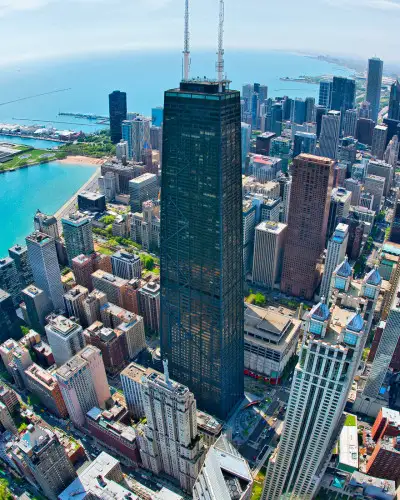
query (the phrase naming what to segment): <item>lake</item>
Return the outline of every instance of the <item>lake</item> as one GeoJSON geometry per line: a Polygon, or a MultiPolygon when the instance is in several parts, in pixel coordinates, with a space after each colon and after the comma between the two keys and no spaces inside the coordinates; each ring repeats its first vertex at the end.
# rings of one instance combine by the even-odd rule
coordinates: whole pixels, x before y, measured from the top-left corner
{"type": "Polygon", "coordinates": [[[32,147],[36,149],[53,149],[63,144],[63,142],[57,141],[49,141],[41,139],[25,138],[17,136],[12,136],[4,135],[0,134],[0,143],[3,142],[15,144],[23,144],[32,147]]]}
{"type": "Polygon", "coordinates": [[[33,229],[33,218],[37,209],[49,214],[53,214],[86,183],[96,170],[96,166],[77,164],[65,164],[56,161],[5,173],[0,175],[0,211],[2,218],[0,233],[0,257],[7,255],[8,248],[17,243],[24,243],[24,239],[33,229]]]}

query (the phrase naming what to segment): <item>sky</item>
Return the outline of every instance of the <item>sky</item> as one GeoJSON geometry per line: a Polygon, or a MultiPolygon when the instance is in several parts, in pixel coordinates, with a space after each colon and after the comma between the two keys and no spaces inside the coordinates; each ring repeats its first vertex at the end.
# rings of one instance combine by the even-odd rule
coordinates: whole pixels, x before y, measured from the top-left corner
{"type": "MultiPolygon", "coordinates": [[[[125,50],[157,50],[180,49],[182,45],[184,0],[0,0],[0,64],[47,58],[56,58],[125,50]]],[[[397,39],[400,19],[400,0],[225,0],[225,49],[282,50],[365,58],[377,55],[388,62],[400,62],[400,53],[397,39]]],[[[209,49],[217,46],[218,0],[191,0],[191,37],[192,49],[209,49]]]]}

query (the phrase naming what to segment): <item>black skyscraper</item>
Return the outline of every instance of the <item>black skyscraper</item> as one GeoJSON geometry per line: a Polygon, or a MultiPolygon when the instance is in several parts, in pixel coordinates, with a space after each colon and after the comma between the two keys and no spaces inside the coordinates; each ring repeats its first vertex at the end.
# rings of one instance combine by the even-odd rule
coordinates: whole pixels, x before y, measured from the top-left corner
{"type": "Polygon", "coordinates": [[[10,295],[5,290],[0,289],[0,343],[4,342],[10,338],[19,339],[21,336],[20,323],[14,307],[12,299],[10,295]]]}
{"type": "Polygon", "coordinates": [[[126,92],[114,91],[109,95],[109,105],[110,125],[111,141],[115,144],[121,140],[122,136],[122,121],[126,120],[127,116],[127,107],[126,92]]]}
{"type": "Polygon", "coordinates": [[[355,106],[356,89],[355,80],[343,77],[334,77],[332,87],[332,97],[331,108],[332,110],[341,111],[343,120],[345,111],[348,109],[353,109],[355,106]]]}
{"type": "Polygon", "coordinates": [[[161,213],[161,339],[162,355],[168,358],[172,378],[188,386],[194,393],[199,407],[224,419],[243,396],[243,285],[241,152],[240,93],[207,81],[181,82],[180,88],[167,91],[165,95],[164,114],[161,213]]]}
{"type": "Polygon", "coordinates": [[[382,83],[383,65],[383,61],[378,58],[371,58],[368,62],[367,86],[366,93],[366,101],[370,103],[371,107],[371,118],[377,123],[380,105],[381,89],[382,83]]]}
{"type": "Polygon", "coordinates": [[[392,84],[391,89],[389,104],[388,118],[394,120],[400,120],[400,85],[399,81],[397,81],[392,84]]]}

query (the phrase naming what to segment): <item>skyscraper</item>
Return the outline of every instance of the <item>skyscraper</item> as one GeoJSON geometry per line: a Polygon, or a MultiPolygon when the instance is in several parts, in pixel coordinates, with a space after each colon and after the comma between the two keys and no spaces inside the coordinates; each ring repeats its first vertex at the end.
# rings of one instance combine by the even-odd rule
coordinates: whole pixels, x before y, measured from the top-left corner
{"type": "Polygon", "coordinates": [[[388,118],[392,120],[400,120],[400,83],[398,80],[392,84],[391,89],[389,101],[389,105],[388,118]]]}
{"type": "Polygon", "coordinates": [[[116,145],[122,138],[122,123],[127,117],[127,105],[126,92],[114,91],[109,95],[109,105],[110,125],[111,141],[116,145]]]}
{"type": "Polygon", "coordinates": [[[247,156],[250,151],[251,133],[251,125],[243,122],[241,124],[241,132],[242,154],[242,169],[244,172],[245,166],[246,168],[246,162],[247,156]]]}
{"type": "Polygon", "coordinates": [[[200,408],[224,419],[243,396],[243,279],[242,218],[240,93],[229,89],[226,82],[216,83],[208,81],[183,81],[178,88],[165,92],[161,213],[161,340],[162,352],[169,360],[172,378],[189,387],[194,394],[200,408]]]}
{"type": "Polygon", "coordinates": [[[375,57],[368,60],[367,88],[366,91],[366,101],[370,103],[371,109],[371,116],[372,120],[377,121],[380,105],[381,89],[382,83],[383,65],[383,61],[380,59],[375,57]]]}
{"type": "Polygon", "coordinates": [[[337,158],[339,141],[340,131],[341,113],[337,111],[331,111],[326,115],[322,116],[322,121],[320,139],[319,152],[320,156],[335,159],[337,158]]]}
{"type": "Polygon", "coordinates": [[[49,319],[49,323],[45,328],[49,344],[52,350],[56,364],[59,366],[67,362],[67,361],[84,347],[84,340],[82,327],[77,323],[62,316],[52,315],[49,319]]]}
{"type": "Polygon", "coordinates": [[[307,122],[314,122],[315,120],[315,99],[312,97],[307,97],[305,100],[306,111],[305,120],[307,122]]]}
{"type": "Polygon", "coordinates": [[[60,270],[57,257],[57,253],[54,239],[46,234],[37,231],[26,237],[28,256],[35,284],[44,291],[48,298],[52,303],[54,310],[63,310],[64,305],[63,296],[64,291],[61,279],[60,270]]]}
{"type": "Polygon", "coordinates": [[[8,250],[10,258],[14,260],[19,277],[20,285],[21,290],[33,283],[33,279],[31,267],[30,268],[28,257],[27,250],[26,246],[15,245],[8,250]]]}
{"type": "Polygon", "coordinates": [[[306,132],[296,132],[294,136],[294,140],[293,155],[294,158],[302,153],[315,154],[315,150],[317,141],[317,135],[312,133],[306,132]]]}
{"type": "Polygon", "coordinates": [[[387,139],[388,127],[384,125],[376,125],[373,132],[372,141],[372,148],[371,152],[377,159],[382,160],[386,149],[386,143],[387,139]]]}
{"type": "Polygon", "coordinates": [[[319,99],[318,103],[319,105],[324,107],[329,110],[331,108],[332,92],[332,81],[322,80],[320,81],[319,92],[319,99]]]}
{"type": "Polygon", "coordinates": [[[287,235],[282,273],[281,288],[282,292],[311,299],[318,284],[319,277],[318,266],[324,248],[333,178],[334,161],[329,159],[306,154],[302,154],[295,158],[292,169],[292,184],[287,235]]]}
{"type": "Polygon", "coordinates": [[[0,259],[0,289],[1,289],[9,293],[11,296],[15,307],[17,307],[21,299],[20,294],[21,288],[20,284],[19,277],[16,266],[14,260],[9,257],[4,257],[6,258],[0,259]]]}
{"type": "Polygon", "coordinates": [[[44,333],[45,319],[52,309],[52,304],[48,296],[44,293],[45,292],[34,285],[30,285],[22,291],[22,300],[24,301],[26,314],[26,319],[31,328],[40,333],[44,333]]]}
{"type": "Polygon", "coordinates": [[[66,249],[70,265],[72,265],[72,260],[76,257],[82,254],[87,255],[94,252],[94,246],[92,228],[92,218],[80,212],[75,212],[65,216],[62,220],[62,225],[66,249]]]}
{"type": "Polygon", "coordinates": [[[347,109],[353,109],[355,106],[356,89],[355,80],[348,78],[335,76],[333,77],[332,92],[332,98],[331,109],[341,112],[343,117],[347,109]]]}
{"type": "Polygon", "coordinates": [[[0,290],[0,343],[4,342],[11,337],[18,339],[21,335],[19,325],[19,321],[13,303],[12,298],[9,293],[1,289],[0,290]]]}
{"type": "Polygon", "coordinates": [[[329,240],[333,234],[335,230],[337,225],[342,218],[346,218],[349,214],[352,193],[344,188],[340,187],[338,188],[333,188],[332,191],[330,202],[328,221],[327,228],[327,234],[326,239],[329,240]]]}
{"type": "Polygon", "coordinates": [[[358,117],[357,110],[355,109],[349,109],[345,111],[344,126],[344,137],[349,137],[347,136],[355,137],[356,135],[357,121],[358,117]]]}
{"type": "Polygon", "coordinates": [[[320,292],[320,296],[324,298],[329,306],[332,273],[335,269],[344,259],[346,254],[348,239],[348,225],[339,223],[328,243],[324,270],[320,292]]]}
{"type": "Polygon", "coordinates": [[[125,120],[122,124],[122,137],[128,144],[128,158],[138,162],[142,162],[145,150],[151,148],[150,137],[150,131],[151,119],[139,115],[132,120],[125,120]]]}
{"type": "Polygon", "coordinates": [[[317,138],[319,139],[321,131],[322,123],[322,117],[328,113],[327,108],[319,105],[315,107],[315,112],[316,130],[317,138]]]}

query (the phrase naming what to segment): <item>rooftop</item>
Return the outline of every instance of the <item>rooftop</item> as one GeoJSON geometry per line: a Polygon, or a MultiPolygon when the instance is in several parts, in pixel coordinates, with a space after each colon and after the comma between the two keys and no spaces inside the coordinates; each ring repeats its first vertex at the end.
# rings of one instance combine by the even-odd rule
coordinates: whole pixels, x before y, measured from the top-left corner
{"type": "Polygon", "coordinates": [[[142,377],[145,376],[145,377],[151,373],[155,373],[159,374],[160,373],[151,368],[146,368],[138,364],[134,363],[130,363],[121,373],[120,375],[123,376],[127,377],[138,383],[142,383],[142,377]]]}
{"type": "Polygon", "coordinates": [[[75,211],[70,213],[64,217],[63,217],[61,221],[63,225],[64,224],[77,227],[88,223],[91,221],[91,217],[79,211],[75,211]]]}
{"type": "Polygon", "coordinates": [[[7,266],[12,265],[14,261],[9,257],[5,257],[0,259],[0,269],[7,266]]]}
{"type": "Polygon", "coordinates": [[[83,191],[79,193],[79,196],[81,196],[93,201],[95,201],[101,198],[104,198],[105,196],[105,195],[98,192],[87,191],[83,191]]]}
{"type": "MultiPolygon", "coordinates": [[[[346,422],[351,422],[346,420],[345,425],[344,425],[340,434],[339,443],[339,469],[343,467],[345,471],[347,466],[348,467],[354,470],[358,469],[358,443],[357,424],[353,425],[346,425],[346,422]]],[[[357,417],[353,416],[355,419],[357,421],[357,417]]]]}
{"type": "Polygon", "coordinates": [[[39,231],[36,231],[26,237],[26,241],[29,242],[41,245],[44,245],[48,243],[54,239],[52,238],[46,234],[39,231]]]}
{"type": "Polygon", "coordinates": [[[115,286],[120,287],[126,285],[128,282],[128,280],[123,279],[119,277],[99,269],[92,274],[92,278],[99,279],[101,279],[110,283],[115,286]]]}
{"type": "Polygon", "coordinates": [[[211,434],[218,435],[221,431],[223,426],[220,421],[208,414],[197,410],[197,424],[200,429],[207,432],[211,434]]]}
{"type": "Polygon", "coordinates": [[[139,184],[146,181],[151,180],[157,180],[157,178],[156,174],[149,173],[145,173],[129,181],[129,184],[139,184]]]}
{"type": "Polygon", "coordinates": [[[21,292],[27,295],[32,298],[33,298],[43,293],[43,291],[34,285],[30,285],[21,292]]]}
{"type": "Polygon", "coordinates": [[[33,379],[43,386],[47,389],[53,389],[57,384],[55,377],[50,373],[39,366],[37,364],[33,363],[25,372],[29,378],[33,379]]]}
{"type": "Polygon", "coordinates": [[[262,221],[256,228],[256,230],[260,231],[264,231],[269,233],[278,234],[282,233],[287,227],[287,224],[282,223],[278,222],[268,221],[262,221]]]}
{"type": "Polygon", "coordinates": [[[66,337],[74,333],[82,327],[78,324],[70,319],[68,319],[61,315],[57,316],[52,314],[48,319],[48,324],[45,328],[57,334],[66,337]]]}

